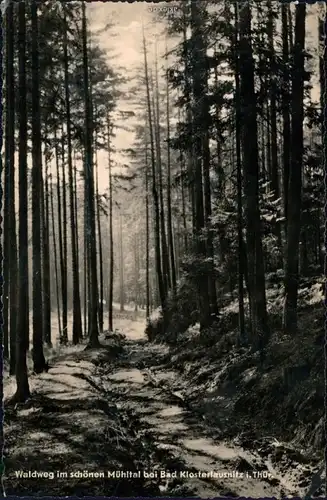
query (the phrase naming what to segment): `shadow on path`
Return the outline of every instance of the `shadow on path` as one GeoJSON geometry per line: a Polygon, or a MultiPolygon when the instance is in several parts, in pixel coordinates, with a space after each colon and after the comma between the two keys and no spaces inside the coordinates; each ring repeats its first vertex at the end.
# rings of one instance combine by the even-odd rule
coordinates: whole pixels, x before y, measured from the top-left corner
{"type": "Polygon", "coordinates": [[[63,354],[48,373],[30,377],[31,399],[24,405],[12,407],[7,397],[5,404],[5,487],[7,495],[31,495],[35,496],[54,495],[84,495],[152,496],[160,494],[158,487],[153,481],[146,481],[143,477],[126,479],[108,477],[108,471],[120,470],[136,472],[140,469],[147,456],[143,449],[141,437],[137,435],[137,421],[125,411],[119,410],[110,403],[95,372],[95,362],[111,357],[110,349],[102,349],[97,352],[85,351],[74,354],[70,353],[66,362],[63,354]],[[99,477],[91,477],[96,473],[99,477]]]}

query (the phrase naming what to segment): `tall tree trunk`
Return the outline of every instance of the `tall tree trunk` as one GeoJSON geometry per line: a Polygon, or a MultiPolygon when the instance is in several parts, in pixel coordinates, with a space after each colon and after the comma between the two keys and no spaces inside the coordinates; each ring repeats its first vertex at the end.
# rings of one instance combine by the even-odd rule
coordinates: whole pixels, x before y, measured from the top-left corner
{"type": "MultiPolygon", "coordinates": [[[[271,183],[275,196],[276,200],[279,196],[279,183],[278,160],[277,131],[277,90],[275,77],[270,80],[270,111],[271,133],[271,183]]],[[[268,0],[268,38],[270,57],[270,64],[271,74],[275,76],[276,70],[276,62],[274,42],[274,14],[271,0],[268,0]]]]}
{"type": "Polygon", "coordinates": [[[90,271],[90,284],[91,288],[90,301],[90,319],[88,333],[89,338],[88,347],[96,347],[100,345],[99,340],[98,321],[97,286],[96,237],[95,224],[94,189],[93,155],[92,154],[92,119],[91,98],[89,90],[89,72],[88,63],[87,40],[87,29],[85,7],[85,3],[83,0],[82,5],[82,29],[83,51],[83,72],[84,92],[85,114],[85,181],[87,189],[88,229],[87,235],[88,239],[90,271]]]}
{"type": "MultiPolygon", "coordinates": [[[[270,80],[270,101],[271,135],[271,184],[274,194],[274,200],[278,199],[280,195],[279,178],[278,151],[277,126],[277,81],[273,76],[270,80]]],[[[275,29],[274,24],[274,13],[271,0],[268,0],[268,38],[270,57],[271,76],[277,74],[275,49],[274,44],[274,33],[275,29]]],[[[276,223],[275,233],[280,251],[282,256],[282,246],[281,227],[279,222],[276,223]]],[[[279,258],[278,266],[283,267],[283,261],[279,258]]]]}
{"type": "Polygon", "coordinates": [[[68,342],[68,273],[67,262],[68,258],[67,239],[67,212],[66,171],[65,156],[66,146],[65,144],[64,129],[62,125],[61,132],[61,146],[62,180],[62,206],[63,222],[62,226],[63,244],[63,260],[62,283],[62,289],[63,297],[62,301],[63,315],[63,332],[62,343],[65,344],[68,342]]]}
{"type": "Polygon", "coordinates": [[[180,278],[181,256],[182,258],[182,247],[181,226],[180,224],[181,220],[179,215],[177,218],[176,227],[173,226],[173,231],[174,245],[175,251],[176,273],[176,279],[179,280],[180,278]]]}
{"type": "MultiPolygon", "coordinates": [[[[203,130],[202,136],[203,166],[204,188],[204,214],[205,226],[207,234],[207,247],[206,249],[209,262],[208,263],[209,270],[208,275],[208,291],[210,299],[210,307],[211,317],[210,322],[218,314],[217,299],[215,276],[214,250],[213,239],[213,233],[211,219],[212,214],[211,201],[210,167],[210,157],[209,138],[209,134],[207,130],[203,130]]],[[[208,123],[209,119],[209,110],[206,104],[203,104],[204,108],[203,113],[204,123],[208,123]]]]}
{"type": "Polygon", "coordinates": [[[75,212],[74,193],[73,164],[73,157],[71,131],[71,116],[70,103],[69,80],[68,42],[67,29],[68,29],[66,16],[65,14],[64,21],[65,25],[64,30],[64,39],[63,43],[64,47],[64,70],[65,92],[66,121],[67,135],[68,170],[69,180],[69,192],[70,214],[71,237],[73,292],[73,329],[72,336],[73,344],[77,344],[82,337],[82,324],[81,309],[80,290],[79,275],[76,232],[76,226],[77,212],[75,212]]]}
{"type": "Polygon", "coordinates": [[[10,106],[12,105],[14,94],[14,88],[11,88],[13,80],[13,45],[14,41],[13,36],[13,29],[12,6],[10,6],[10,13],[8,13],[9,7],[8,5],[5,20],[6,35],[5,56],[6,71],[5,90],[6,97],[5,120],[5,154],[4,177],[4,197],[3,220],[3,250],[1,249],[1,257],[6,264],[3,268],[3,288],[1,284],[1,289],[3,305],[3,328],[1,332],[1,347],[3,344],[3,354],[4,358],[9,358],[9,293],[10,285],[9,281],[10,275],[10,258],[11,252],[10,229],[10,183],[13,170],[11,163],[11,140],[10,133],[13,129],[11,122],[14,120],[14,116],[11,112],[10,106]]]}
{"type": "Polygon", "coordinates": [[[289,333],[295,333],[297,329],[297,305],[299,278],[299,247],[301,227],[302,180],[303,160],[303,131],[304,109],[303,105],[304,91],[304,60],[305,38],[305,28],[306,8],[305,4],[296,5],[295,36],[293,55],[292,80],[292,97],[291,106],[292,112],[291,155],[291,160],[288,193],[287,245],[285,279],[285,294],[284,315],[283,320],[284,330],[289,333]]]}
{"type": "MultiPolygon", "coordinates": [[[[89,315],[90,286],[89,273],[89,254],[88,231],[88,218],[87,195],[87,187],[85,177],[84,179],[84,336],[87,336],[89,315]]],[[[85,157],[83,157],[83,162],[85,162],[85,157]]]]}
{"type": "Polygon", "coordinates": [[[255,346],[259,348],[261,353],[268,333],[265,287],[264,264],[263,257],[259,203],[259,180],[258,141],[256,107],[256,98],[254,84],[254,65],[251,41],[251,9],[249,4],[244,4],[241,9],[239,26],[240,30],[239,55],[240,83],[240,97],[242,105],[241,113],[243,155],[246,204],[246,229],[249,293],[249,298],[251,313],[253,342],[255,346]]]}
{"type": "Polygon", "coordinates": [[[150,241],[149,226],[149,175],[148,152],[148,143],[145,146],[145,194],[146,228],[146,264],[145,262],[146,270],[146,318],[150,317],[150,282],[149,278],[150,268],[149,270],[150,262],[150,250],[149,246],[150,241]]]}
{"type": "MultiPolygon", "coordinates": [[[[222,166],[222,155],[221,140],[220,125],[221,119],[220,114],[221,114],[218,102],[215,107],[216,131],[216,142],[217,164],[218,188],[218,198],[220,203],[223,203],[223,200],[226,183],[226,178],[224,170],[222,166]]],[[[218,232],[220,257],[222,263],[226,261],[226,245],[225,228],[219,225],[217,232],[218,232]]],[[[219,84],[218,77],[218,68],[219,67],[215,66],[214,74],[215,84],[217,89],[219,84]]]]}
{"type": "Polygon", "coordinates": [[[50,346],[52,345],[51,338],[51,294],[50,271],[50,256],[49,227],[49,206],[48,167],[48,160],[45,158],[45,177],[44,182],[41,183],[41,210],[42,232],[43,254],[43,270],[42,274],[43,282],[43,331],[44,341],[50,346]]]}
{"type": "MultiPolygon", "coordinates": [[[[211,218],[212,214],[211,199],[211,186],[210,175],[211,155],[209,143],[209,132],[207,125],[210,120],[210,111],[205,97],[203,97],[202,120],[203,120],[201,136],[202,134],[203,169],[204,191],[204,215],[206,232],[208,264],[209,269],[208,276],[208,289],[210,300],[210,306],[211,318],[211,322],[218,313],[216,289],[214,251],[213,234],[211,218]]],[[[203,75],[205,92],[208,93],[208,74],[206,70],[203,75]]],[[[205,46],[202,55],[202,66],[206,67],[205,55],[207,51],[205,46]]],[[[203,39],[203,46],[204,44],[204,37],[203,39]]]]}
{"type": "MultiPolygon", "coordinates": [[[[327,98],[326,94],[327,76],[327,12],[325,12],[325,17],[319,24],[319,41],[322,45],[320,52],[319,64],[320,72],[320,90],[322,130],[323,157],[325,158],[325,185],[327,185],[327,173],[326,169],[327,147],[327,98]]],[[[318,257],[321,270],[322,272],[325,264],[321,245],[320,209],[317,215],[317,228],[318,250],[318,257]]],[[[327,225],[326,223],[327,219],[325,210],[325,236],[327,233],[327,225]]]]}
{"type": "MultiPolygon", "coordinates": [[[[8,294],[10,309],[9,313],[10,347],[10,375],[15,374],[16,356],[16,340],[18,305],[17,301],[18,291],[17,245],[16,222],[15,199],[15,98],[14,56],[14,35],[13,12],[13,3],[11,2],[7,5],[6,16],[6,53],[7,63],[6,68],[7,72],[6,87],[6,111],[8,123],[6,143],[7,152],[6,161],[7,162],[6,169],[8,177],[8,213],[9,225],[8,242],[10,253],[8,256],[8,269],[10,268],[8,278],[10,277],[8,294]]],[[[26,337],[28,347],[28,331],[26,337]]]]}
{"type": "Polygon", "coordinates": [[[60,293],[58,269],[57,254],[57,245],[55,225],[54,207],[53,198],[53,186],[52,177],[50,173],[50,198],[51,212],[52,226],[53,244],[54,254],[55,274],[56,290],[57,312],[58,320],[59,340],[61,337],[61,322],[60,301],[60,293]]]}
{"type": "Polygon", "coordinates": [[[150,93],[146,46],[144,34],[143,32],[143,47],[144,55],[145,77],[146,94],[147,104],[148,124],[150,137],[151,157],[152,183],[152,191],[154,210],[154,218],[155,250],[155,256],[156,274],[158,282],[158,291],[162,310],[164,315],[166,308],[166,295],[162,272],[161,263],[160,233],[160,213],[158,192],[156,182],[156,168],[155,149],[153,133],[152,115],[150,93]]]}
{"type": "Polygon", "coordinates": [[[167,243],[165,221],[165,212],[163,190],[163,173],[161,149],[161,141],[160,118],[159,95],[158,70],[157,63],[157,55],[156,53],[155,70],[155,89],[152,89],[153,93],[153,122],[155,134],[157,178],[159,194],[160,216],[160,228],[161,242],[162,260],[163,282],[164,280],[165,294],[167,295],[168,291],[171,287],[170,279],[169,258],[167,243]]]}
{"type": "MultiPolygon", "coordinates": [[[[84,175],[84,257],[84,287],[85,291],[84,298],[85,311],[84,315],[85,329],[85,337],[87,334],[90,322],[90,316],[91,312],[90,307],[91,281],[90,283],[90,261],[89,238],[89,215],[87,197],[88,199],[88,187],[84,175]]],[[[85,171],[85,153],[83,157],[84,167],[85,171]]]]}
{"type": "MultiPolygon", "coordinates": [[[[326,90],[326,78],[327,76],[325,71],[326,61],[326,43],[327,45],[326,39],[327,35],[325,31],[326,27],[323,19],[319,19],[318,31],[319,49],[319,70],[320,92],[321,118],[322,123],[324,123],[324,98],[326,90]]],[[[322,141],[324,144],[325,136],[325,130],[322,126],[322,141]]]]}
{"type": "MultiPolygon", "coordinates": [[[[203,127],[204,109],[204,105],[203,101],[206,90],[206,67],[204,63],[203,24],[203,13],[202,8],[196,0],[191,0],[191,13],[192,45],[193,49],[191,53],[193,74],[193,135],[192,139],[194,146],[194,172],[195,208],[195,231],[196,249],[197,257],[202,266],[205,266],[207,252],[206,243],[203,237],[203,233],[205,226],[204,201],[202,169],[203,139],[202,133],[203,127]]],[[[200,328],[202,330],[209,326],[211,322],[210,299],[208,285],[208,270],[204,269],[197,277],[200,321],[200,328]]]]}
{"type": "Polygon", "coordinates": [[[237,223],[238,245],[238,294],[239,316],[239,335],[240,343],[246,342],[244,301],[244,290],[243,286],[244,280],[244,263],[245,253],[242,229],[243,225],[243,214],[242,191],[241,137],[241,113],[240,90],[239,64],[238,43],[238,4],[235,2],[234,6],[235,10],[235,38],[234,42],[235,50],[235,112],[236,134],[236,151],[237,173],[237,223]]]}
{"type": "MultiPolygon", "coordinates": [[[[185,157],[183,152],[181,148],[180,147],[179,154],[180,176],[181,182],[182,210],[183,232],[184,247],[183,249],[184,253],[186,253],[188,249],[188,234],[186,216],[186,212],[185,189],[184,185],[185,179],[185,157]]],[[[180,122],[181,118],[180,113],[180,109],[178,112],[178,122],[180,122]]]]}
{"type": "MultiPolygon", "coordinates": [[[[282,12],[282,31],[283,61],[283,74],[282,97],[281,105],[282,105],[283,131],[283,201],[285,221],[287,221],[288,215],[287,211],[288,209],[288,189],[290,165],[290,139],[291,135],[290,122],[290,92],[289,77],[290,73],[289,66],[289,46],[288,33],[289,29],[288,22],[288,17],[289,5],[283,2],[281,6],[282,12]]],[[[287,222],[285,223],[285,234],[287,238],[287,222]]]]}
{"type": "Polygon", "coordinates": [[[103,323],[104,325],[103,316],[103,266],[102,245],[101,228],[100,205],[99,191],[98,172],[98,162],[97,151],[95,151],[95,164],[96,172],[95,170],[96,182],[96,212],[98,233],[99,259],[99,292],[99,329],[100,333],[103,333],[103,323]]]}
{"type": "MultiPolygon", "coordinates": [[[[61,191],[60,187],[61,183],[60,181],[59,158],[59,142],[57,139],[57,134],[55,129],[54,133],[55,139],[55,147],[56,169],[57,198],[58,214],[58,225],[59,247],[59,257],[61,282],[61,288],[62,308],[64,308],[65,296],[65,284],[64,277],[65,273],[64,252],[63,244],[62,215],[62,208],[61,191]]],[[[62,330],[60,330],[60,343],[64,343],[64,338],[62,330]]],[[[64,319],[64,312],[63,317],[64,319]]]]}
{"type": "MultiPolygon", "coordinates": [[[[191,54],[189,44],[187,38],[187,13],[186,15],[187,4],[185,4],[185,8],[183,10],[183,47],[185,55],[184,57],[185,65],[185,89],[184,91],[186,103],[186,120],[190,128],[190,137],[193,137],[193,126],[191,97],[192,91],[192,79],[191,54]]],[[[195,188],[195,181],[194,154],[194,150],[192,140],[190,140],[187,150],[187,176],[189,191],[189,199],[191,204],[192,216],[192,228],[194,233],[196,229],[196,211],[195,188]]]]}
{"type": "Polygon", "coordinates": [[[112,174],[111,149],[110,133],[111,134],[110,120],[110,116],[108,111],[107,118],[107,137],[108,159],[109,186],[109,208],[108,212],[109,232],[109,281],[108,285],[109,289],[108,300],[108,326],[109,332],[113,332],[113,296],[114,264],[113,241],[113,197],[112,174]]]}
{"type": "Polygon", "coordinates": [[[38,23],[37,2],[33,0],[31,4],[31,22],[32,44],[31,63],[32,61],[32,234],[33,256],[33,357],[34,373],[42,373],[46,367],[43,351],[43,324],[42,283],[41,246],[41,205],[42,167],[41,131],[40,110],[39,75],[38,32],[38,23]]]}
{"type": "Polygon", "coordinates": [[[170,259],[171,278],[172,284],[172,289],[174,294],[176,294],[176,269],[175,265],[174,244],[172,225],[171,186],[171,169],[170,146],[170,106],[169,93],[168,74],[166,74],[166,106],[167,128],[167,194],[167,215],[168,237],[168,248],[170,259]]]}
{"type": "Polygon", "coordinates": [[[26,354],[28,341],[28,299],[26,278],[28,274],[28,192],[27,169],[27,134],[26,71],[26,7],[25,2],[18,3],[18,42],[19,76],[18,101],[19,123],[19,264],[18,275],[19,279],[18,298],[18,308],[19,312],[17,320],[16,355],[16,370],[15,368],[17,388],[13,400],[19,402],[25,402],[30,396],[26,358],[26,354]]]}
{"type": "Polygon", "coordinates": [[[134,289],[134,311],[137,312],[139,303],[139,243],[138,236],[137,232],[134,236],[134,289]]]}
{"type": "MultiPolygon", "coordinates": [[[[0,349],[3,345],[3,357],[8,360],[9,356],[9,292],[10,282],[9,284],[10,268],[11,242],[10,239],[10,214],[9,210],[10,204],[10,184],[11,168],[10,147],[9,130],[10,126],[9,121],[11,118],[7,107],[5,115],[5,157],[4,180],[4,194],[3,221],[3,244],[1,243],[1,260],[2,258],[6,266],[3,266],[3,285],[1,282],[1,289],[3,306],[2,321],[1,340],[0,349]]],[[[7,72],[6,81],[6,93],[8,96],[8,74],[7,72]]],[[[8,69],[8,61],[5,62],[8,69]]],[[[2,159],[0,164],[2,170],[2,159]]],[[[6,58],[8,57],[6,53],[6,58]]]]}
{"type": "Polygon", "coordinates": [[[78,220],[78,207],[77,180],[77,174],[76,157],[75,150],[73,155],[74,161],[73,167],[74,177],[74,208],[76,217],[75,218],[76,239],[77,245],[76,244],[77,263],[78,271],[79,269],[79,247],[78,243],[79,241],[78,220]]]}
{"type": "Polygon", "coordinates": [[[123,214],[119,213],[119,273],[120,279],[119,283],[120,287],[120,311],[123,312],[124,310],[125,301],[124,280],[124,266],[123,245],[123,240],[122,219],[122,215],[123,214]]]}

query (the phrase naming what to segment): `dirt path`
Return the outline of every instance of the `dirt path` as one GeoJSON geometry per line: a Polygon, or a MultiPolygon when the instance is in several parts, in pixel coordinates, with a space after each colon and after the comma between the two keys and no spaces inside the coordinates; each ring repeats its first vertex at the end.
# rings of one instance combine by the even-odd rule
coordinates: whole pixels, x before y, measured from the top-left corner
{"type": "Polygon", "coordinates": [[[134,429],[137,423],[133,417],[126,412],[118,410],[101,387],[101,381],[96,374],[99,363],[110,363],[120,350],[119,345],[101,338],[104,348],[97,350],[85,350],[85,346],[63,349],[61,354],[51,359],[51,367],[48,373],[29,377],[31,397],[25,404],[12,406],[9,398],[14,394],[15,384],[12,377],[7,377],[4,382],[5,404],[5,471],[4,484],[7,495],[43,496],[47,495],[60,496],[76,495],[141,496],[153,496],[161,493],[155,483],[144,478],[123,478],[110,476],[109,471],[127,471],[134,473],[141,469],[143,463],[147,463],[148,454],[142,445],[142,433],[136,433],[134,429]]]}
{"type": "MultiPolygon", "coordinates": [[[[303,467],[294,470],[290,466],[282,473],[274,468],[265,449],[250,452],[230,442],[218,441],[208,435],[205,422],[188,405],[181,390],[180,376],[177,372],[165,369],[163,363],[169,353],[166,347],[145,343],[143,336],[143,322],[120,319],[116,326],[126,333],[126,340],[100,339],[105,347],[99,350],[85,351],[83,347],[65,352],[53,359],[49,373],[30,377],[32,397],[28,403],[20,407],[7,406],[5,424],[6,486],[7,494],[44,495],[74,495],[157,496],[164,495],[209,497],[222,496],[243,496],[260,497],[303,496],[307,483],[299,486],[303,467]]],[[[4,390],[8,398],[13,392],[14,384],[7,379],[4,390]]],[[[307,475],[312,475],[308,468],[307,475]]]]}
{"type": "Polygon", "coordinates": [[[155,371],[148,368],[149,360],[156,360],[160,365],[160,356],[166,354],[166,349],[162,346],[157,346],[131,341],[126,344],[128,358],[120,369],[111,367],[101,378],[106,380],[105,386],[118,407],[133,409],[140,418],[143,425],[153,437],[155,446],[170,453],[170,457],[166,468],[161,469],[163,464],[154,464],[165,484],[161,484],[161,492],[168,491],[174,486],[187,490],[200,497],[205,497],[221,495],[267,497],[285,495],[297,496],[304,492],[298,487],[294,474],[286,474],[282,477],[269,462],[259,455],[248,452],[241,448],[225,442],[218,443],[207,437],[203,427],[197,416],[188,409],[182,395],[178,390],[178,374],[173,371],[155,371]]]}

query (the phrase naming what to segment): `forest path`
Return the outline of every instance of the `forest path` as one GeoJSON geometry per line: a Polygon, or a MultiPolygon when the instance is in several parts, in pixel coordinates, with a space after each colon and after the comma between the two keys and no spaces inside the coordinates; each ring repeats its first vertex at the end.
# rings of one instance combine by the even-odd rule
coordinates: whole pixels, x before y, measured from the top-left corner
{"type": "MultiPolygon", "coordinates": [[[[186,404],[181,389],[181,374],[164,366],[170,357],[168,346],[147,343],[144,338],[144,320],[116,318],[115,327],[124,333],[125,337],[116,334],[99,338],[104,348],[88,350],[83,346],[65,348],[51,359],[49,373],[30,376],[31,399],[24,405],[13,407],[5,402],[5,422],[6,492],[10,495],[71,495],[158,496],[163,495],[211,497],[218,496],[244,496],[261,497],[302,496],[303,490],[298,487],[298,481],[293,474],[279,474],[270,463],[259,455],[227,442],[212,439],[206,431],[205,422],[186,404]],[[107,476],[114,471],[140,472],[140,479],[107,476]],[[104,473],[106,477],[78,476],[80,471],[104,473]],[[256,478],[254,472],[264,473],[267,477],[256,478]],[[22,471],[28,474],[34,472],[36,477],[23,476],[22,471]]],[[[13,393],[14,383],[11,377],[5,380],[5,395],[8,399],[13,393]]]]}
{"type": "MultiPolygon", "coordinates": [[[[4,427],[5,439],[5,488],[8,495],[14,494],[39,496],[50,495],[83,495],[94,492],[103,493],[103,487],[98,490],[99,478],[95,482],[89,479],[72,475],[85,470],[95,472],[105,470],[108,460],[108,452],[102,446],[110,427],[118,424],[114,409],[101,398],[92,378],[96,364],[107,351],[84,351],[85,346],[79,346],[73,350],[69,348],[52,361],[49,372],[30,376],[29,381],[31,397],[26,403],[12,406],[9,398],[5,404],[5,423],[4,427]]],[[[5,386],[5,393],[8,399],[13,393],[13,378],[5,386]]]]}
{"type": "Polygon", "coordinates": [[[162,493],[170,494],[172,489],[181,495],[190,494],[202,497],[221,496],[248,496],[263,497],[295,495],[302,493],[293,474],[281,475],[268,460],[264,460],[259,454],[247,451],[231,443],[214,441],[206,434],[202,419],[189,408],[180,391],[180,375],[173,370],[166,370],[162,362],[167,358],[168,350],[167,346],[151,344],[141,339],[136,340],[137,336],[131,323],[131,336],[123,343],[126,355],[122,362],[101,369],[101,379],[112,400],[119,408],[132,410],[151,437],[152,445],[164,451],[162,464],[153,464],[153,472],[157,469],[156,478],[161,478],[160,487],[162,493]],[[171,476],[160,471],[175,472],[171,476]]]}

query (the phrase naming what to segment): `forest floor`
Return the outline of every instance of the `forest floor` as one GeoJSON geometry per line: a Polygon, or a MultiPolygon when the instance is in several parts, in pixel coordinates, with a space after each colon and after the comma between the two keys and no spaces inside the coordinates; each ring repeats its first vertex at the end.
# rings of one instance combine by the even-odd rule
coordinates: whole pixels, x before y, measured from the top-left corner
{"type": "MultiPolygon", "coordinates": [[[[283,379],[280,375],[286,367],[281,349],[273,358],[268,356],[266,374],[258,373],[254,357],[245,349],[230,348],[225,341],[217,344],[215,348],[199,346],[197,327],[189,329],[180,340],[185,347],[148,343],[144,337],[144,319],[130,313],[127,317],[117,317],[114,324],[119,333],[99,338],[104,348],[85,351],[85,346],[56,348],[45,353],[51,365],[48,373],[30,376],[31,399],[25,404],[12,406],[9,400],[15,389],[13,377],[6,377],[4,381],[5,403],[5,487],[7,495],[44,495],[169,496],[194,496],[207,498],[217,496],[240,496],[263,497],[303,496],[321,475],[322,453],[312,454],[315,445],[322,449],[317,441],[323,425],[318,418],[318,429],[310,430],[302,415],[310,413],[315,402],[310,390],[302,400],[307,407],[274,427],[271,419],[288,413],[286,406],[294,403],[286,398],[270,407],[270,424],[266,413],[283,379]],[[285,423],[291,430],[293,438],[279,430],[285,423]],[[310,456],[303,446],[311,440],[310,456]],[[119,477],[119,472],[123,472],[133,477],[119,477]]],[[[321,328],[311,333],[322,311],[313,304],[309,314],[305,312],[311,335],[320,334],[321,328]]],[[[288,353],[297,347],[291,344],[288,353]]],[[[316,495],[324,496],[321,488],[316,495]]],[[[306,335],[297,342],[305,341],[306,335]]]]}

